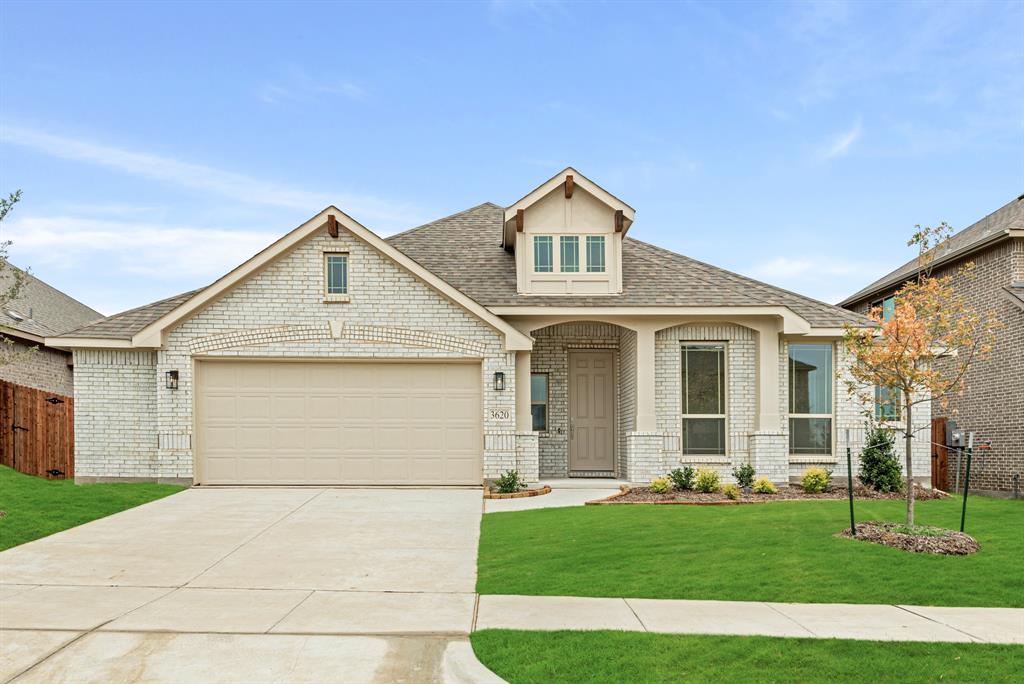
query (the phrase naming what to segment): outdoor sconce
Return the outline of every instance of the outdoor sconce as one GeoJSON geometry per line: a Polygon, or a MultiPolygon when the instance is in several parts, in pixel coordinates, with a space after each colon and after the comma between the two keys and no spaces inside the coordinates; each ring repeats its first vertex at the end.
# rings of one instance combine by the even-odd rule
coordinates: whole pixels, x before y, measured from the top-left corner
{"type": "Polygon", "coordinates": [[[505,388],[505,374],[500,371],[494,373],[494,389],[497,391],[503,391],[505,388]]]}
{"type": "Polygon", "coordinates": [[[176,370],[171,370],[166,372],[166,389],[177,390],[178,388],[179,372],[176,370]]]}

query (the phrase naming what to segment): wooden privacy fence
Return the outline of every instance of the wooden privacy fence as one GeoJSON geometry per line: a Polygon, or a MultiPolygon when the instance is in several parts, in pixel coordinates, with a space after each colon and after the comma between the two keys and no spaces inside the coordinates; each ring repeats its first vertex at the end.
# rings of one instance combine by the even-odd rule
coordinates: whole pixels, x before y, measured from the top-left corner
{"type": "Polygon", "coordinates": [[[72,478],[74,474],[74,402],[73,398],[15,384],[0,379],[0,463],[26,474],[54,479],[72,478]]]}

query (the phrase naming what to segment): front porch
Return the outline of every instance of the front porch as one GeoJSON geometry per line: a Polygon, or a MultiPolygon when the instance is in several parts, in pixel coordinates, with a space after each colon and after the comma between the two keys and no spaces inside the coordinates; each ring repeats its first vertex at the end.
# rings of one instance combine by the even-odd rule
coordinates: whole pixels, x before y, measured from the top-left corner
{"type": "Polygon", "coordinates": [[[554,320],[537,317],[513,322],[534,338],[534,350],[517,352],[515,373],[517,468],[529,480],[605,478],[644,484],[682,465],[713,468],[727,481],[734,466],[750,462],[760,474],[780,483],[789,480],[789,447],[786,420],[786,369],[782,320],[772,316],[752,316],[735,321],[623,316],[598,320],[554,320]],[[695,448],[694,422],[687,436],[684,426],[682,351],[689,345],[702,345],[717,350],[722,362],[721,416],[707,420],[715,434],[705,436],[713,444],[695,448]]]}

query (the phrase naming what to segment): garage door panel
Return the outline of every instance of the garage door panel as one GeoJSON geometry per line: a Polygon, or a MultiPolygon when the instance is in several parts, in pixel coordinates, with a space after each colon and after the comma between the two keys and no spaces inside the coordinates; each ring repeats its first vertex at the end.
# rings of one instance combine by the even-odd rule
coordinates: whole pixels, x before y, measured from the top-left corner
{"type": "Polygon", "coordinates": [[[220,361],[201,363],[197,393],[198,450],[202,480],[212,484],[479,484],[482,476],[482,431],[481,372],[480,365],[412,362],[390,363],[341,363],[220,361]]]}

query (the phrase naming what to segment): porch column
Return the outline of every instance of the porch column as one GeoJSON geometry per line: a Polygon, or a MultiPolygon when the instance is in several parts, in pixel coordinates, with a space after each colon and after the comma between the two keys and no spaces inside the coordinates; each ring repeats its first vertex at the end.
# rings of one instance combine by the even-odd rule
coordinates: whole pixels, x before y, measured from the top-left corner
{"type": "Polygon", "coordinates": [[[515,395],[516,417],[516,433],[532,433],[531,392],[531,351],[515,351],[515,395]]]}
{"type": "Polygon", "coordinates": [[[637,337],[636,368],[636,422],[635,431],[640,432],[653,432],[657,430],[656,409],[656,401],[655,328],[652,323],[636,328],[637,337]]]}
{"type": "Polygon", "coordinates": [[[780,340],[780,320],[771,320],[749,324],[758,331],[758,362],[757,366],[758,394],[757,431],[776,431],[781,430],[779,368],[780,340]]]}

